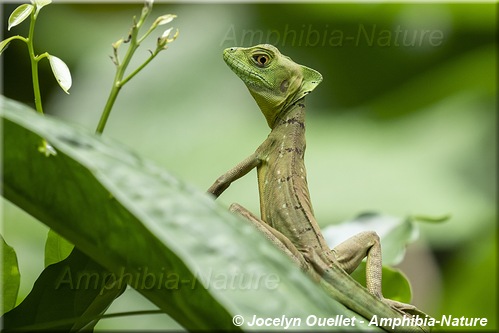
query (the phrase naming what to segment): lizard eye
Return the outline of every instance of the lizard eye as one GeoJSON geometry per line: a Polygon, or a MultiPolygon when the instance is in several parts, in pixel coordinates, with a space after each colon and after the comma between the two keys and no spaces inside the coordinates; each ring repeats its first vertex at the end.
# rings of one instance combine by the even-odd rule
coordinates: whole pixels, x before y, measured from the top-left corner
{"type": "Polygon", "coordinates": [[[253,59],[259,67],[263,67],[268,63],[269,59],[269,58],[267,55],[263,54],[258,54],[253,56],[253,59]]]}

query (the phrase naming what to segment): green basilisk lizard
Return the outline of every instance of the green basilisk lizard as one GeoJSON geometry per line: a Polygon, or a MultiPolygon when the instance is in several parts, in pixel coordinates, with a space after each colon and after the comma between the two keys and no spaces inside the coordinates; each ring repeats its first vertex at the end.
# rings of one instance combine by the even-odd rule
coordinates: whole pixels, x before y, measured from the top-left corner
{"type": "MultiPolygon", "coordinates": [[[[381,277],[382,265],[380,240],[375,232],[362,232],[343,242],[331,250],[326,243],[314,216],[307,183],[304,161],[305,143],[305,96],[315,89],[322,80],[321,74],[313,69],[297,64],[288,57],[281,54],[278,49],[271,45],[258,45],[250,48],[229,48],[224,50],[223,57],[226,63],[245,84],[265,117],[271,132],[265,141],[259,146],[255,152],[217,179],[207,191],[217,197],[234,181],[248,173],[253,168],[257,167],[261,220],[238,204],[231,205],[230,210],[240,214],[248,220],[308,274],[322,285],[330,295],[356,312],[369,319],[375,315],[386,318],[404,316],[408,313],[425,315],[413,306],[384,298],[381,289],[381,277]],[[367,291],[348,275],[367,257],[366,270],[366,283],[367,291]]],[[[402,330],[415,329],[419,332],[423,328],[400,326],[402,330]]]]}

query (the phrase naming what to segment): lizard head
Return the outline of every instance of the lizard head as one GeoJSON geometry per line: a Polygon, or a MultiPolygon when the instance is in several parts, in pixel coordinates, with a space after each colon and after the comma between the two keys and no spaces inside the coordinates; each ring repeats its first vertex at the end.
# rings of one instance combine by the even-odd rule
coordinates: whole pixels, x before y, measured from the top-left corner
{"type": "Polygon", "coordinates": [[[234,47],[225,49],[223,53],[223,58],[228,65],[239,77],[245,84],[266,118],[268,124],[272,129],[276,119],[280,113],[284,111],[292,104],[302,98],[313,90],[322,81],[322,77],[320,73],[314,70],[296,63],[286,56],[281,54],[277,48],[268,44],[262,44],[247,48],[234,47]]]}

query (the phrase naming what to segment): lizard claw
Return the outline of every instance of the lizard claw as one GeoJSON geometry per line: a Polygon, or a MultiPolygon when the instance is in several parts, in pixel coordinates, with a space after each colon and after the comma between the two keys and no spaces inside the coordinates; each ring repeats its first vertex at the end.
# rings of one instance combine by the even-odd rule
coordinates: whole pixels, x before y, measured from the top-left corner
{"type": "MultiPolygon", "coordinates": [[[[412,317],[416,317],[416,316],[423,319],[427,318],[431,318],[430,316],[423,312],[413,305],[400,302],[388,299],[382,298],[382,301],[393,309],[398,312],[404,316],[412,318],[412,317]]],[[[431,327],[423,326],[418,326],[425,332],[429,332],[431,331],[431,327]]]]}
{"type": "Polygon", "coordinates": [[[383,298],[382,301],[396,311],[406,316],[416,316],[416,315],[422,318],[425,318],[430,316],[423,312],[413,305],[400,302],[388,299],[383,298]]]}

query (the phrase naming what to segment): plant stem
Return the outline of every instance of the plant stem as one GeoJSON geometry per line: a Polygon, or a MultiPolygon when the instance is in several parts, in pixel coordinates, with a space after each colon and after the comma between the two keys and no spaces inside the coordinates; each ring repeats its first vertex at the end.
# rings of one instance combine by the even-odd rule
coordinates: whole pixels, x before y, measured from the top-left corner
{"type": "Polygon", "coordinates": [[[147,60],[127,77],[123,79],[126,69],[129,64],[134,53],[141,43],[155,28],[150,28],[142,38],[138,39],[138,33],[142,25],[151,12],[152,6],[152,2],[148,5],[146,4],[142,11],[141,16],[137,22],[134,16],[134,21],[129,38],[129,46],[122,62],[119,61],[117,49],[120,45],[113,45],[114,51],[114,60],[116,67],[116,72],[111,91],[96,129],[96,134],[102,134],[110,114],[111,110],[122,87],[146,65],[156,56],[157,52],[153,53],[147,60]]]}
{"type": "Polygon", "coordinates": [[[140,27],[145,19],[144,15],[140,18],[138,23],[134,23],[130,33],[130,43],[126,53],[121,64],[120,64],[116,54],[116,66],[117,64],[116,72],[111,91],[98,124],[96,131],[97,134],[102,134],[103,132],[115,101],[119,92],[123,86],[129,79],[123,81],[123,77],[126,69],[131,60],[132,56],[139,45],[137,38],[138,31],[140,27]]]}
{"type": "MultiPolygon", "coordinates": [[[[45,329],[53,329],[59,326],[69,324],[73,324],[82,317],[72,317],[63,319],[28,325],[20,327],[18,328],[22,331],[38,330],[45,329]]],[[[165,312],[161,310],[140,310],[136,311],[133,311],[116,313],[96,315],[93,319],[96,320],[128,316],[143,315],[160,314],[164,314],[165,312]]],[[[92,319],[91,317],[87,319],[92,319]]]]}
{"type": "Polygon", "coordinates": [[[150,57],[145,61],[124,79],[123,78],[122,85],[124,85],[125,84],[143,69],[158,53],[159,52],[153,52],[150,57]]]}
{"type": "Polygon", "coordinates": [[[38,71],[38,59],[35,55],[33,42],[34,34],[34,30],[36,19],[35,11],[34,9],[31,15],[30,26],[27,40],[27,44],[30,57],[32,73],[32,77],[34,94],[35,105],[36,109],[39,113],[43,114],[43,111],[39,84],[38,71]]]}
{"type": "Polygon", "coordinates": [[[120,83],[119,76],[119,70],[117,70],[111,91],[105,106],[97,127],[96,129],[96,133],[98,134],[102,134],[103,132],[111,111],[113,105],[122,86],[120,83]]]}
{"type": "Polygon", "coordinates": [[[160,314],[164,314],[165,312],[161,310],[139,310],[135,311],[131,311],[114,313],[106,314],[101,315],[100,318],[105,319],[110,318],[127,316],[142,315],[160,314]]]}
{"type": "Polygon", "coordinates": [[[126,68],[130,61],[135,50],[138,46],[136,43],[136,33],[133,32],[137,30],[134,27],[132,34],[132,36],[129,47],[123,61],[117,68],[111,91],[105,106],[98,125],[96,131],[97,134],[102,134],[106,125],[108,119],[112,108],[114,104],[118,94],[125,82],[122,81],[126,68]]]}

